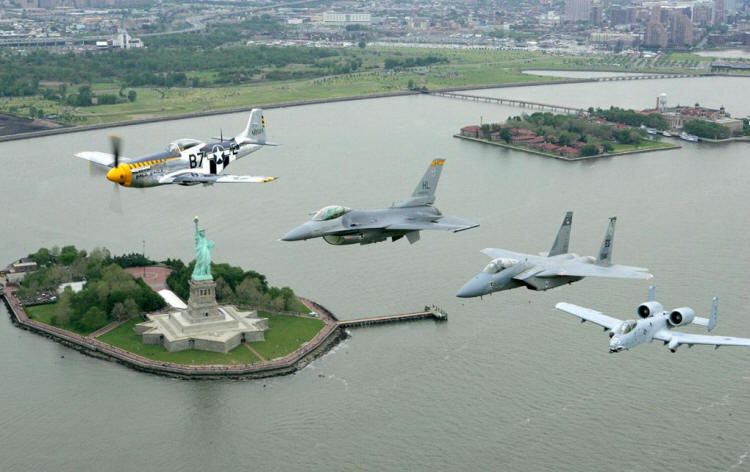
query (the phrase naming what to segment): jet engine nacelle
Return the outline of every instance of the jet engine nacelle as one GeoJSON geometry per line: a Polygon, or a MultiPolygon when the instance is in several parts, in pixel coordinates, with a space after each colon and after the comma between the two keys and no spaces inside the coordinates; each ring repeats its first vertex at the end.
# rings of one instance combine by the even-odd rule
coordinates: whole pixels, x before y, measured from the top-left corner
{"type": "Polygon", "coordinates": [[[670,324],[675,327],[680,326],[684,326],[690,324],[693,320],[695,316],[694,310],[688,307],[682,307],[673,310],[669,315],[668,320],[670,324]]]}
{"type": "Polygon", "coordinates": [[[328,243],[334,245],[365,244],[369,244],[384,241],[388,238],[383,233],[355,233],[354,234],[340,235],[326,235],[322,238],[328,243]]]}
{"type": "Polygon", "coordinates": [[[637,309],[637,313],[640,318],[647,318],[658,314],[663,312],[663,308],[661,304],[655,301],[646,302],[639,305],[637,309]]]}

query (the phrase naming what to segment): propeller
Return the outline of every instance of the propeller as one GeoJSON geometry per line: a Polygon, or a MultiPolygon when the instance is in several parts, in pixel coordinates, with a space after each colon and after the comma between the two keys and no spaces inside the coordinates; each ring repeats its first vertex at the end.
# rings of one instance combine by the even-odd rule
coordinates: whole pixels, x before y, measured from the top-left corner
{"type": "MultiPolygon", "coordinates": [[[[114,187],[110,199],[110,210],[111,210],[119,214],[123,214],[122,205],[119,187],[119,184],[113,183],[114,187]]],[[[117,168],[119,164],[120,151],[122,138],[117,135],[110,135],[112,153],[114,157],[113,168],[117,168]]]]}

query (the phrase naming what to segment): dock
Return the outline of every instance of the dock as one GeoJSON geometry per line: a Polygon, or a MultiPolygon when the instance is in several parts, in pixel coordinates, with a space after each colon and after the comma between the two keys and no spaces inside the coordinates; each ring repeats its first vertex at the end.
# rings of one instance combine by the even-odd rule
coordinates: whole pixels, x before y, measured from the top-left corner
{"type": "Polygon", "coordinates": [[[425,306],[425,310],[416,312],[399,314],[392,314],[375,316],[346,320],[342,320],[338,321],[338,326],[342,328],[348,328],[369,326],[373,325],[406,321],[411,321],[425,319],[432,319],[436,321],[447,321],[448,314],[443,310],[433,305],[434,306],[425,306]]]}
{"type": "Polygon", "coordinates": [[[433,91],[428,93],[431,95],[464,100],[497,104],[523,108],[527,108],[572,114],[583,114],[587,112],[584,109],[544,103],[505,98],[482,96],[450,92],[433,91]]]}

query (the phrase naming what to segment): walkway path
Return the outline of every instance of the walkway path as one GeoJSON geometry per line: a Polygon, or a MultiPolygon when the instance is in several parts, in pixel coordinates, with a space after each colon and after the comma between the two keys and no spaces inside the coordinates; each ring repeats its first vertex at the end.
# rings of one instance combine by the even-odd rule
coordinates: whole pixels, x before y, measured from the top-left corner
{"type": "Polygon", "coordinates": [[[244,343],[244,344],[247,348],[249,350],[263,362],[267,362],[267,359],[259,353],[252,347],[247,343],[244,343]]]}
{"type": "Polygon", "coordinates": [[[95,339],[102,335],[103,335],[116,328],[130,319],[120,320],[114,321],[99,329],[93,332],[88,335],[89,338],[95,339]]]}

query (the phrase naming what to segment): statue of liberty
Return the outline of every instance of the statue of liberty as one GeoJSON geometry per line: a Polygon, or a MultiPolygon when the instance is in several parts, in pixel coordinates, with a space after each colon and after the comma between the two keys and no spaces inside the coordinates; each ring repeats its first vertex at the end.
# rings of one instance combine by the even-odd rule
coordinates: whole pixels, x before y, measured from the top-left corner
{"type": "Polygon", "coordinates": [[[194,236],[196,253],[195,264],[192,274],[192,280],[213,280],[211,273],[211,260],[210,251],[215,245],[214,241],[208,240],[206,237],[206,230],[200,230],[198,224],[199,220],[197,216],[194,218],[195,228],[194,236]]]}

